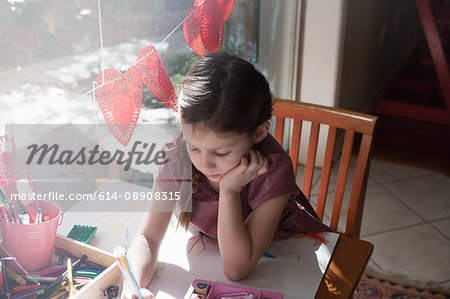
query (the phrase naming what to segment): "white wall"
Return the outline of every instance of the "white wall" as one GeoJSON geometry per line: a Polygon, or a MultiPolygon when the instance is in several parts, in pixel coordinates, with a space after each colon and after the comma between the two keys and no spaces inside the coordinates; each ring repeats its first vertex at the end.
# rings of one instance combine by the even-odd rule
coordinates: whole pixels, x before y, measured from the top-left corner
{"type": "MultiPolygon", "coordinates": [[[[270,69],[269,80],[276,96],[329,106],[338,107],[369,113],[372,105],[412,52],[420,37],[420,26],[416,18],[414,0],[303,0],[304,20],[302,30],[302,51],[299,82],[297,88],[297,98],[292,95],[293,84],[292,80],[294,56],[296,6],[301,0],[274,1],[262,0],[260,40],[260,61],[265,68],[270,69]]],[[[321,131],[318,152],[318,160],[323,154],[327,128],[321,131]]],[[[306,154],[305,145],[301,145],[300,163],[305,162],[306,154]]],[[[307,136],[301,140],[308,141],[307,136]]]]}
{"type": "MultiPolygon", "coordinates": [[[[343,52],[343,45],[345,29],[345,21],[347,0],[306,0],[304,8],[303,45],[302,61],[300,83],[300,101],[335,107],[337,105],[339,92],[343,52]]],[[[317,152],[316,166],[321,167],[323,158],[325,153],[325,147],[328,130],[327,126],[321,126],[319,136],[317,152]]],[[[309,134],[310,128],[309,124],[305,124],[302,128],[302,136],[299,159],[299,163],[305,164],[307,153],[307,144],[309,140],[309,134]]]]}
{"type": "Polygon", "coordinates": [[[331,106],[335,106],[339,89],[342,54],[343,34],[345,30],[344,25],[346,0],[305,0],[305,18],[303,32],[303,49],[300,97],[302,101],[331,106]]]}

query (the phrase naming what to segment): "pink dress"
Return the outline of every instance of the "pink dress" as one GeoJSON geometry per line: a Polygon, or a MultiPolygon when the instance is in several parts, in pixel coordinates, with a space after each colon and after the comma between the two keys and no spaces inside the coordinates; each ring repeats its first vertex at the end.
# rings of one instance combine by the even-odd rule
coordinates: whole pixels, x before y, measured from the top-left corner
{"type": "MultiPolygon", "coordinates": [[[[332,231],[329,227],[322,223],[307,199],[296,184],[291,160],[289,156],[270,133],[261,143],[257,144],[254,148],[267,157],[269,164],[269,171],[255,179],[244,187],[241,192],[242,214],[244,220],[255,209],[267,201],[276,197],[289,194],[290,197],[284,209],[273,239],[285,239],[306,232],[332,231]]],[[[218,206],[219,195],[208,184],[206,177],[202,176],[199,183],[197,190],[193,195],[193,209],[191,224],[207,235],[217,238],[218,206]]],[[[181,190],[189,190],[186,184],[191,184],[185,180],[187,173],[178,155],[178,146],[185,146],[180,135],[165,146],[166,156],[170,161],[162,166],[156,181],[164,191],[173,192],[177,190],[182,192],[182,197],[187,195],[181,190]]]]}

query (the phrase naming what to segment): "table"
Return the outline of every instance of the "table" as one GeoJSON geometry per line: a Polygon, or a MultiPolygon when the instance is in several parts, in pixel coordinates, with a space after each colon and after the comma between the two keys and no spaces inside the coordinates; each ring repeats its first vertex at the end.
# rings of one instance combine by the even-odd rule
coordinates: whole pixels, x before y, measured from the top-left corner
{"type": "MultiPolygon", "coordinates": [[[[218,246],[205,237],[200,237],[195,229],[185,232],[183,228],[176,229],[176,220],[172,219],[165,238],[161,246],[159,258],[159,268],[149,286],[158,298],[182,298],[193,279],[197,278],[282,292],[285,299],[312,298],[349,298],[353,292],[368,262],[373,250],[373,245],[368,242],[348,236],[332,233],[322,233],[327,242],[319,242],[310,236],[294,239],[272,242],[268,248],[266,253],[247,277],[241,281],[229,281],[223,274],[218,246]]],[[[74,224],[94,225],[98,227],[98,231],[90,244],[110,252],[115,244],[124,245],[129,244],[140,222],[143,212],[129,211],[122,211],[84,212],[82,217],[79,212],[72,210],[65,213],[63,224],[58,230],[59,234],[66,235],[74,224]]]]}

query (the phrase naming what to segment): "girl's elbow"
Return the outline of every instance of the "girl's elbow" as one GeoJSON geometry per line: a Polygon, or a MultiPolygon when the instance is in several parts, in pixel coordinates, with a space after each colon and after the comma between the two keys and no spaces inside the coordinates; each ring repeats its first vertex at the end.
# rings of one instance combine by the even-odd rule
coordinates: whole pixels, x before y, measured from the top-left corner
{"type": "Polygon", "coordinates": [[[224,267],[224,275],[225,275],[227,279],[234,281],[241,280],[243,279],[249,274],[250,270],[249,268],[240,266],[227,266],[229,267],[224,267]]]}

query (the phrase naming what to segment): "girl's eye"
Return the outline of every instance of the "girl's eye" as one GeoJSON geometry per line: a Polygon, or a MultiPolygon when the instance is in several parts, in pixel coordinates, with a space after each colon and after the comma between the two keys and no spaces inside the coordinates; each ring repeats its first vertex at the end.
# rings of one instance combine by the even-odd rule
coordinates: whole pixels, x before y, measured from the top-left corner
{"type": "Polygon", "coordinates": [[[214,154],[220,157],[224,157],[228,155],[230,152],[224,153],[222,153],[214,152],[214,154]]]}
{"type": "Polygon", "coordinates": [[[194,148],[188,144],[186,144],[186,146],[187,150],[192,152],[193,151],[199,151],[198,148],[194,148]]]}

